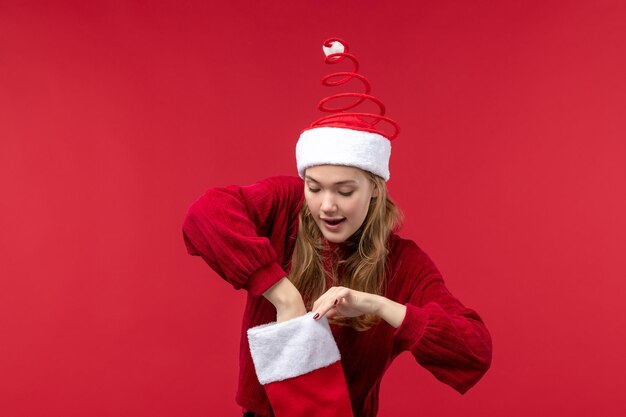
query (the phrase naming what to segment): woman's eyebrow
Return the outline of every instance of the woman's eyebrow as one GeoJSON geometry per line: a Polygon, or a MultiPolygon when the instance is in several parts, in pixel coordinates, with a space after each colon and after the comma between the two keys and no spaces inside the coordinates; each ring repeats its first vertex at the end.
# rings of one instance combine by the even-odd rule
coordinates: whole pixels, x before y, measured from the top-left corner
{"type": "MultiPolygon", "coordinates": [[[[356,184],[357,182],[354,180],[346,180],[342,181],[339,181],[333,184],[336,185],[340,185],[352,183],[356,184]]],[[[305,178],[310,180],[318,184],[319,184],[319,181],[316,180],[308,175],[305,175],[305,178]]]]}

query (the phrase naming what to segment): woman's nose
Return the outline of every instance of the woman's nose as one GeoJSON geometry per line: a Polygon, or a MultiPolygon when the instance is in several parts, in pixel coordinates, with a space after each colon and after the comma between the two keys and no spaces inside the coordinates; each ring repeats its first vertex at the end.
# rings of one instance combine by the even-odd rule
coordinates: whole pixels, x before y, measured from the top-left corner
{"type": "Polygon", "coordinates": [[[321,210],[325,212],[332,212],[334,211],[336,207],[335,200],[331,193],[325,193],[323,197],[323,198],[321,206],[321,210]]]}

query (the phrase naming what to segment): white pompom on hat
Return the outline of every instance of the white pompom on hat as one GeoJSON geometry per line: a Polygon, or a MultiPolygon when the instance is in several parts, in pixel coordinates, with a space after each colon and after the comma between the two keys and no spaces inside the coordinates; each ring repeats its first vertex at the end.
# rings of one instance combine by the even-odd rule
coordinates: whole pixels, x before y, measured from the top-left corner
{"type": "Polygon", "coordinates": [[[385,116],[385,106],[380,100],[369,94],[371,89],[369,82],[364,76],[358,73],[358,62],[354,56],[348,52],[348,44],[339,38],[330,38],[323,43],[323,50],[326,56],[325,60],[326,64],[336,64],[347,58],[353,62],[352,72],[338,72],[329,74],[322,78],[322,84],[329,86],[338,86],[355,78],[362,82],[365,88],[365,93],[341,93],[332,95],[321,100],[318,105],[319,110],[332,114],[317,119],[307,128],[302,131],[296,146],[296,155],[298,174],[303,178],[306,169],[313,166],[331,164],[358,167],[381,177],[386,181],[390,178],[389,165],[391,150],[391,141],[397,137],[399,129],[396,122],[385,116]],[[376,103],[380,114],[351,112],[347,112],[366,100],[376,103]],[[332,100],[345,98],[347,97],[356,98],[352,104],[336,107],[328,107],[327,103],[332,100]],[[382,121],[387,122],[393,129],[392,133],[383,132],[376,125],[382,121]],[[331,80],[341,76],[339,80],[331,80]]]}

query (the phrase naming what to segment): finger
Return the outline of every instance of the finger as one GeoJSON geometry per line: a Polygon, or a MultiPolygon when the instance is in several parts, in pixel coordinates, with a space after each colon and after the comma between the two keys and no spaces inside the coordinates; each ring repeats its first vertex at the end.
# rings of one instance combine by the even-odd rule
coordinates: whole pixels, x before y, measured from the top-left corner
{"type": "Polygon", "coordinates": [[[315,301],[312,307],[312,311],[318,311],[318,307],[320,307],[328,298],[333,297],[333,294],[337,292],[338,288],[339,287],[331,287],[315,301]]]}
{"type": "Polygon", "coordinates": [[[318,320],[326,314],[330,309],[334,307],[335,303],[334,304],[335,298],[329,295],[323,298],[325,299],[320,299],[320,303],[316,307],[314,310],[315,312],[313,319],[318,320]]]}
{"type": "Polygon", "coordinates": [[[316,311],[316,313],[313,318],[316,320],[318,320],[325,316],[328,312],[329,311],[335,307],[333,303],[326,302],[320,306],[316,311]]]}
{"type": "Polygon", "coordinates": [[[335,317],[339,315],[339,313],[336,308],[332,307],[326,314],[326,317],[329,319],[335,317]]]}
{"type": "Polygon", "coordinates": [[[343,289],[339,289],[336,291],[330,292],[325,296],[323,300],[321,298],[318,306],[314,310],[316,313],[313,318],[318,320],[326,314],[329,310],[337,305],[340,299],[337,295],[338,293],[345,292],[343,289]]]}

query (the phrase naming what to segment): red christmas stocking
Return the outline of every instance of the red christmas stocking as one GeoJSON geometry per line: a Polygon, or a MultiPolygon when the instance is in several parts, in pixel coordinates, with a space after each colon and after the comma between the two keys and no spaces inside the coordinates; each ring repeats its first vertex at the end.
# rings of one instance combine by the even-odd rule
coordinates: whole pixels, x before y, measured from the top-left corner
{"type": "Polygon", "coordinates": [[[353,417],[349,393],[340,360],[340,354],[325,316],[316,322],[311,311],[305,315],[280,323],[274,322],[251,328],[247,332],[252,357],[259,382],[264,386],[276,417],[353,417]]]}

